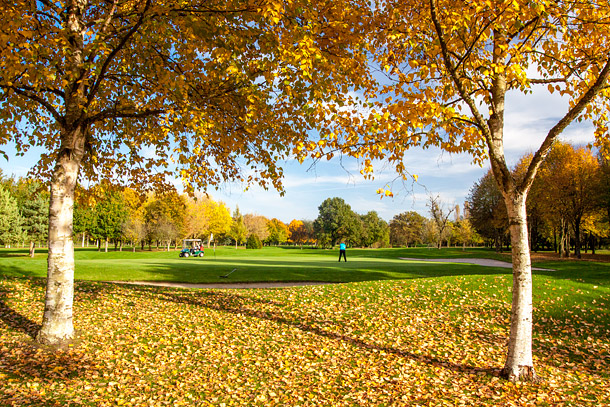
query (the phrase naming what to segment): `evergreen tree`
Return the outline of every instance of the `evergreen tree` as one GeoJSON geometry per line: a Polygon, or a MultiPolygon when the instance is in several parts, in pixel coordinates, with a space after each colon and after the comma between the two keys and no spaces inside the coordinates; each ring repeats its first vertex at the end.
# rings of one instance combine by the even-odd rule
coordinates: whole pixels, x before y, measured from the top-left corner
{"type": "Polygon", "coordinates": [[[247,234],[247,230],[243,218],[242,214],[240,212],[237,206],[232,217],[232,222],[231,227],[228,233],[229,237],[235,241],[235,245],[236,247],[241,244],[246,240],[247,234]]]}
{"type": "Polygon", "coordinates": [[[18,203],[22,220],[22,228],[25,235],[29,241],[29,253],[30,257],[34,257],[35,251],[35,244],[37,241],[46,240],[48,235],[48,213],[49,209],[48,202],[49,202],[48,191],[42,187],[42,185],[36,182],[26,182],[24,186],[25,193],[20,198],[18,203]]]}
{"type": "Polygon", "coordinates": [[[122,194],[116,191],[108,191],[100,202],[98,202],[95,208],[95,234],[105,240],[105,251],[107,251],[107,244],[109,239],[117,241],[121,239],[123,226],[127,219],[127,211],[122,194]]]}
{"type": "Polygon", "coordinates": [[[6,246],[8,246],[12,243],[18,241],[22,236],[22,228],[21,230],[22,219],[19,213],[17,201],[3,185],[0,185],[0,242],[6,246]]]}
{"type": "Polygon", "coordinates": [[[262,247],[262,243],[257,234],[253,233],[248,237],[246,244],[246,248],[249,249],[261,249],[262,247]]]}

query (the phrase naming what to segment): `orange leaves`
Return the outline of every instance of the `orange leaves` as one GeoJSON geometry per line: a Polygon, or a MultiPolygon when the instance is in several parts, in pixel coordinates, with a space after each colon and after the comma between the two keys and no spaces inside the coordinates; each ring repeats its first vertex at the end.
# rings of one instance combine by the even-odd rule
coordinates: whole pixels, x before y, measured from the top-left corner
{"type": "MultiPolygon", "coordinates": [[[[287,405],[475,405],[512,406],[516,405],[603,404],[610,394],[606,377],[610,367],[610,350],[603,317],[609,298],[607,289],[600,285],[595,291],[598,308],[589,308],[579,302],[579,310],[556,305],[554,298],[568,299],[571,295],[552,281],[536,283],[555,294],[537,300],[536,331],[544,333],[535,339],[539,354],[536,368],[545,381],[538,384],[513,384],[497,377],[508,333],[505,318],[509,310],[510,284],[506,275],[477,275],[266,290],[191,290],[116,286],[103,283],[77,283],[77,323],[81,330],[79,347],[57,354],[31,346],[21,330],[0,323],[0,403],[7,406],[34,405],[62,405],[66,400],[99,405],[198,405],[203,403],[264,406],[287,405]]],[[[44,288],[31,280],[5,279],[0,282],[0,291],[9,293],[0,312],[5,317],[6,306],[31,319],[38,315],[44,288]]],[[[575,287],[589,290],[587,283],[575,287]]]]}

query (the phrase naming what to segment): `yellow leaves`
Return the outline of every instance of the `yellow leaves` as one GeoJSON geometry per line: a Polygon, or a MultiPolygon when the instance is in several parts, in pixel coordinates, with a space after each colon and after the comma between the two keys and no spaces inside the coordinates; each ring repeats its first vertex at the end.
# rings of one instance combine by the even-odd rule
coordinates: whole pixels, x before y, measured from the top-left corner
{"type": "Polygon", "coordinates": [[[284,9],[283,2],[276,0],[270,0],[264,3],[262,10],[262,15],[266,18],[273,24],[277,24],[280,22],[284,9]]]}
{"type": "Polygon", "coordinates": [[[383,188],[379,188],[376,192],[377,194],[381,195],[381,198],[386,197],[392,197],[394,196],[392,191],[388,189],[383,188]]]}
{"type": "MultiPolygon", "coordinates": [[[[59,405],[66,400],[104,406],[119,404],[136,406],[191,405],[250,405],[260,395],[262,405],[372,405],[520,405],[550,405],[594,403],[607,399],[608,343],[605,329],[607,308],[586,308],[582,300],[574,307],[549,303],[550,297],[537,296],[537,372],[546,380],[537,384],[513,384],[497,377],[505,356],[504,343],[509,331],[503,317],[510,312],[510,280],[505,274],[429,277],[443,272],[439,264],[426,265],[387,257],[377,264],[390,264],[406,276],[418,276],[403,280],[340,284],[268,290],[199,290],[168,288],[125,287],[104,283],[80,282],[76,285],[78,324],[82,331],[78,350],[56,355],[23,342],[24,333],[8,324],[0,324],[1,400],[24,400],[37,405],[59,405]],[[65,367],[62,373],[50,373],[57,366],[65,367]]],[[[44,287],[31,281],[9,278],[0,281],[0,291],[8,293],[4,307],[35,321],[42,312],[44,287]]],[[[608,288],[600,284],[593,297],[607,306],[608,288]]],[[[320,261],[330,267],[331,262],[318,253],[306,253],[304,262],[320,261]]],[[[297,253],[290,253],[279,261],[300,262],[297,253]]],[[[582,289],[591,284],[572,282],[582,289]]],[[[359,257],[371,265],[372,257],[359,257]]],[[[554,288],[560,280],[550,280],[554,288]]]]}

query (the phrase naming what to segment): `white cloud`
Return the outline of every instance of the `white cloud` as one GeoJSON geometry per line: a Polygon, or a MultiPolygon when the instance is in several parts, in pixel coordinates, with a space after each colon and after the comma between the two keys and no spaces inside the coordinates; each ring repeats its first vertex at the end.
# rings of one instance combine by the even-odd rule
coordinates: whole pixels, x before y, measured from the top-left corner
{"type": "MultiPolygon", "coordinates": [[[[519,92],[512,92],[507,96],[505,118],[505,150],[509,164],[515,164],[520,157],[527,153],[537,151],[549,131],[568,111],[568,97],[562,97],[557,93],[551,94],[542,87],[537,87],[535,93],[526,95],[519,92]]],[[[586,144],[593,141],[593,127],[591,123],[571,123],[559,138],[564,141],[576,144],[586,144]]]]}

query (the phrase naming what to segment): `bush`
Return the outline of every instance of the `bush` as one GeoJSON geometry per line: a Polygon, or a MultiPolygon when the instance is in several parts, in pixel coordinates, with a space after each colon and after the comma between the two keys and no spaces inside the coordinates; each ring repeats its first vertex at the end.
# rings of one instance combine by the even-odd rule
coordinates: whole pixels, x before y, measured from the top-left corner
{"type": "Polygon", "coordinates": [[[251,234],[248,238],[246,244],[246,248],[249,249],[261,249],[263,245],[262,244],[261,240],[259,238],[256,234],[251,234]]]}

